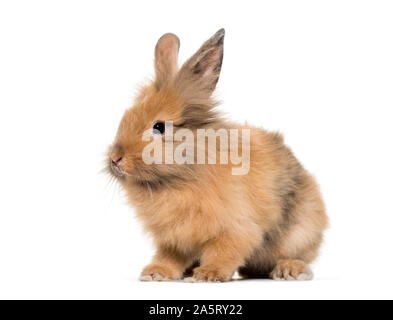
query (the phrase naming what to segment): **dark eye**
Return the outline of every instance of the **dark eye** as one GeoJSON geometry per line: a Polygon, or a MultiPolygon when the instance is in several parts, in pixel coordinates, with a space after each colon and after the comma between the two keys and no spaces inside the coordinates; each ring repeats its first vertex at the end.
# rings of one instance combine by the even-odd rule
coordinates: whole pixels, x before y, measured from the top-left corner
{"type": "Polygon", "coordinates": [[[160,121],[156,122],[153,126],[153,132],[157,134],[164,134],[165,130],[165,123],[160,121]]]}

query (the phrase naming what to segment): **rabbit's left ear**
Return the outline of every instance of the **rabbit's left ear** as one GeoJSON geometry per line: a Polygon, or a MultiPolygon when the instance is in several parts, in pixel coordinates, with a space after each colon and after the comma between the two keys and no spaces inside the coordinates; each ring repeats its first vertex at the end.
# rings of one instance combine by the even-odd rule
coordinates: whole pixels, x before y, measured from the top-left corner
{"type": "Polygon", "coordinates": [[[155,48],[155,62],[156,84],[158,89],[162,87],[166,82],[174,76],[178,69],[178,53],[180,45],[179,39],[176,35],[171,33],[167,33],[162,36],[158,41],[155,48]]]}
{"type": "Polygon", "coordinates": [[[180,87],[188,86],[203,91],[208,95],[214,91],[220,74],[223,57],[223,48],[225,32],[225,29],[220,29],[209,39],[201,47],[188,61],[186,61],[178,73],[176,79],[180,87]]]}

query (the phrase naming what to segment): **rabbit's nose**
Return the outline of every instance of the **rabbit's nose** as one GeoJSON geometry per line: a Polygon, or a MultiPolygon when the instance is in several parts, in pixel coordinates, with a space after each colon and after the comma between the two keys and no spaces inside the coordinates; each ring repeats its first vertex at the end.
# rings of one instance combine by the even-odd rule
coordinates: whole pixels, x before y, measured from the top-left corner
{"type": "Polygon", "coordinates": [[[115,144],[111,152],[110,158],[111,158],[112,165],[114,165],[118,166],[122,160],[124,155],[122,149],[122,148],[119,144],[115,144]]]}
{"type": "Polygon", "coordinates": [[[122,157],[114,157],[116,158],[112,158],[112,163],[115,165],[119,165],[122,160],[122,157]]]}

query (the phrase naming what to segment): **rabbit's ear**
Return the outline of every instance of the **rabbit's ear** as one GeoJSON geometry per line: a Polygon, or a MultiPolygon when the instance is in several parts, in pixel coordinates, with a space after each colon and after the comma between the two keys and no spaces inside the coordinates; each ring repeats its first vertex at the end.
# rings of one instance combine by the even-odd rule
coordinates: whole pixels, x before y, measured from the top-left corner
{"type": "Polygon", "coordinates": [[[179,39],[176,35],[171,33],[167,33],[162,36],[158,41],[155,48],[155,62],[156,84],[159,89],[170,79],[174,76],[178,69],[178,53],[180,45],[179,39]]]}
{"type": "Polygon", "coordinates": [[[220,74],[223,57],[223,48],[225,32],[224,28],[219,30],[219,31],[203,44],[201,48],[187,61],[183,65],[178,74],[176,79],[178,84],[195,86],[204,91],[206,91],[211,94],[215,88],[220,74]]]}

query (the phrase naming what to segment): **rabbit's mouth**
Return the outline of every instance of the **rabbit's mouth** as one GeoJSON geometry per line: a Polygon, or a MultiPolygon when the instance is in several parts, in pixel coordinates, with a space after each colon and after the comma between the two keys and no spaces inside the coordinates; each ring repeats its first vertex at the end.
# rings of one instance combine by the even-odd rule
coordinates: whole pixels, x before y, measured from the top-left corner
{"type": "Polygon", "coordinates": [[[129,173],[124,170],[119,166],[111,162],[110,165],[110,170],[113,175],[119,178],[121,178],[130,175],[129,173]]]}
{"type": "Polygon", "coordinates": [[[119,167],[111,163],[111,169],[114,174],[119,177],[121,177],[125,175],[123,170],[119,167]]]}
{"type": "Polygon", "coordinates": [[[127,177],[135,177],[134,175],[125,170],[119,165],[115,163],[109,158],[108,161],[106,168],[106,171],[115,178],[123,180],[124,179],[127,177]]]}

